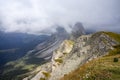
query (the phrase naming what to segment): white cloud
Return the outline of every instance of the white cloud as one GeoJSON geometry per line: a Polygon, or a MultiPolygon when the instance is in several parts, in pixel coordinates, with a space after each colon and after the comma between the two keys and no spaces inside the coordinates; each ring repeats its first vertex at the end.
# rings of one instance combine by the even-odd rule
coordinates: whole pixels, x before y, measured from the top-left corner
{"type": "Polygon", "coordinates": [[[68,25],[73,25],[75,22],[80,21],[84,24],[86,28],[106,29],[115,29],[114,26],[117,22],[118,26],[116,28],[117,30],[120,25],[118,22],[120,21],[120,12],[119,7],[120,0],[0,0],[0,20],[2,25],[1,26],[7,31],[17,31],[24,32],[37,33],[47,29],[48,30],[52,29],[53,31],[54,29],[53,25],[61,25],[65,27],[66,28],[68,28],[68,25]],[[97,26],[95,27],[91,27],[95,25],[97,26]],[[110,27],[109,27],[110,25],[114,25],[110,27]],[[101,28],[99,27],[104,26],[101,28]]]}

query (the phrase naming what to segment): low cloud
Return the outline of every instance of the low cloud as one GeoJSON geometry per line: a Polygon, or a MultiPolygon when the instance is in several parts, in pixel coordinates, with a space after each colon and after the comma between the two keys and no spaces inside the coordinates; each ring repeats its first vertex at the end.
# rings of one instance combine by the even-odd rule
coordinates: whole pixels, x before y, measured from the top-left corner
{"type": "Polygon", "coordinates": [[[79,21],[82,22],[86,29],[103,30],[109,30],[118,31],[116,30],[120,29],[120,8],[119,10],[120,4],[119,6],[120,0],[0,0],[0,28],[8,32],[13,32],[15,31],[20,32],[35,33],[48,32],[55,31],[56,25],[59,25],[65,27],[69,32],[70,28],[69,25],[73,25],[77,22],[79,21]]]}

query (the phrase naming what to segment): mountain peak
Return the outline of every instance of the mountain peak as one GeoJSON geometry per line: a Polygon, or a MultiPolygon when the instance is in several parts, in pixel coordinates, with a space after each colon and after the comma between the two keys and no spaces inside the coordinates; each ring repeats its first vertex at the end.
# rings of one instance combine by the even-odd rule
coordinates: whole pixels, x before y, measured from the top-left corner
{"type": "Polygon", "coordinates": [[[58,80],[65,75],[74,70],[83,64],[94,59],[108,54],[109,50],[112,50],[115,45],[119,44],[119,43],[104,32],[98,32],[93,34],[87,35],[83,35],[78,37],[75,41],[67,40],[63,41],[63,43],[53,52],[53,56],[52,57],[51,62],[47,63],[48,64],[43,64],[41,67],[41,69],[36,76],[33,77],[32,80],[36,80],[40,79],[40,80],[44,79],[51,80],[58,80]],[[49,74],[49,76],[47,76],[45,75],[47,74],[49,74]],[[43,74],[45,73],[46,73],[46,74],[43,74]]]}
{"type": "Polygon", "coordinates": [[[83,23],[77,22],[72,28],[72,39],[75,39],[79,37],[80,36],[85,34],[85,30],[83,25],[81,24],[83,23]]]}

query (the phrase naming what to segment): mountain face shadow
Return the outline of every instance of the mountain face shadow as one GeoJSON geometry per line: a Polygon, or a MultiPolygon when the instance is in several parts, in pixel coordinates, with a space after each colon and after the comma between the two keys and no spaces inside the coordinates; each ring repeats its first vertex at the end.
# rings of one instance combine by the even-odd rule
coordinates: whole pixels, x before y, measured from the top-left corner
{"type": "Polygon", "coordinates": [[[35,65],[39,65],[45,62],[46,61],[42,58],[39,58],[33,57],[28,59],[24,62],[28,65],[32,64],[35,65]]]}

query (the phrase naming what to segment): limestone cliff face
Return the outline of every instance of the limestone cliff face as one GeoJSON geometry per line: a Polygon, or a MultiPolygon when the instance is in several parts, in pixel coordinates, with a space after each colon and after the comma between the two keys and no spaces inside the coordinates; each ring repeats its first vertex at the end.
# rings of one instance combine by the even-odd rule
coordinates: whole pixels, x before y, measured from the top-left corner
{"type": "Polygon", "coordinates": [[[53,52],[52,63],[52,73],[54,71],[63,63],[67,56],[69,54],[73,47],[74,42],[69,40],[65,40],[57,50],[53,52]]]}
{"type": "MultiPolygon", "coordinates": [[[[56,30],[52,33],[51,32],[51,36],[49,35],[47,39],[42,42],[41,42],[38,39],[42,39],[43,38],[38,38],[37,41],[37,42],[32,40],[34,42],[39,44],[35,44],[38,45],[33,47],[35,48],[32,48],[31,49],[32,43],[28,45],[31,45],[31,46],[26,45],[26,47],[31,48],[27,53],[21,58],[15,61],[12,61],[8,63],[3,67],[2,74],[0,74],[0,80],[2,76],[2,80],[3,80],[5,75],[6,79],[4,80],[12,80],[10,79],[16,80],[20,80],[24,78],[26,76],[30,76],[25,78],[26,79],[30,78],[31,80],[31,77],[35,76],[35,74],[39,72],[43,72],[45,75],[45,71],[51,72],[45,69],[47,68],[44,68],[44,66],[51,67],[52,71],[55,69],[55,71],[57,67],[65,61],[63,60],[67,58],[64,56],[68,56],[65,54],[69,54],[72,49],[73,45],[73,42],[69,40],[66,39],[71,39],[72,36],[73,40],[77,40],[75,39],[77,38],[85,33],[84,29],[81,23],[77,22],[79,23],[77,23],[73,26],[71,27],[72,29],[71,33],[68,33],[64,28],[60,26],[56,26],[56,30]],[[48,65],[46,62],[48,62],[49,61],[52,60],[48,65]],[[41,65],[44,63],[46,63],[47,64],[41,65]],[[50,65],[52,66],[47,66],[50,65]],[[37,43],[39,42],[41,43],[37,43]],[[17,72],[19,73],[16,73],[17,72]]],[[[41,74],[43,73],[38,74],[40,75],[42,76],[40,76],[36,78],[37,80],[41,77],[44,77],[41,74]]]]}
{"type": "MultiPolygon", "coordinates": [[[[105,34],[101,32],[99,32],[94,34],[88,35],[83,35],[76,39],[75,42],[68,40],[63,41],[63,42],[59,47],[59,48],[54,51],[53,54],[51,61],[47,63],[42,65],[41,68],[37,74],[37,75],[34,76],[30,79],[33,80],[58,80],[65,75],[74,70],[80,66],[88,61],[98,57],[106,55],[109,51],[109,50],[113,49],[112,45],[113,46],[117,44],[118,44],[118,42],[112,39],[112,38],[105,34]]],[[[28,78],[23,79],[26,80],[28,80],[28,78]]]]}
{"type": "MultiPolygon", "coordinates": [[[[42,80],[46,79],[45,80],[49,79],[52,75],[52,72],[56,71],[57,67],[58,69],[60,65],[63,64],[64,60],[73,48],[73,46],[74,42],[69,40],[64,40],[57,50],[54,51],[53,54],[51,61],[45,64],[41,65],[41,68],[40,66],[39,71],[35,76],[32,74],[29,76],[23,79],[24,80],[30,80],[28,79],[35,80],[39,80],[40,78],[40,80],[44,79],[42,80]],[[35,77],[32,77],[33,76],[35,77]]],[[[32,73],[34,73],[33,71],[32,73]]]]}

